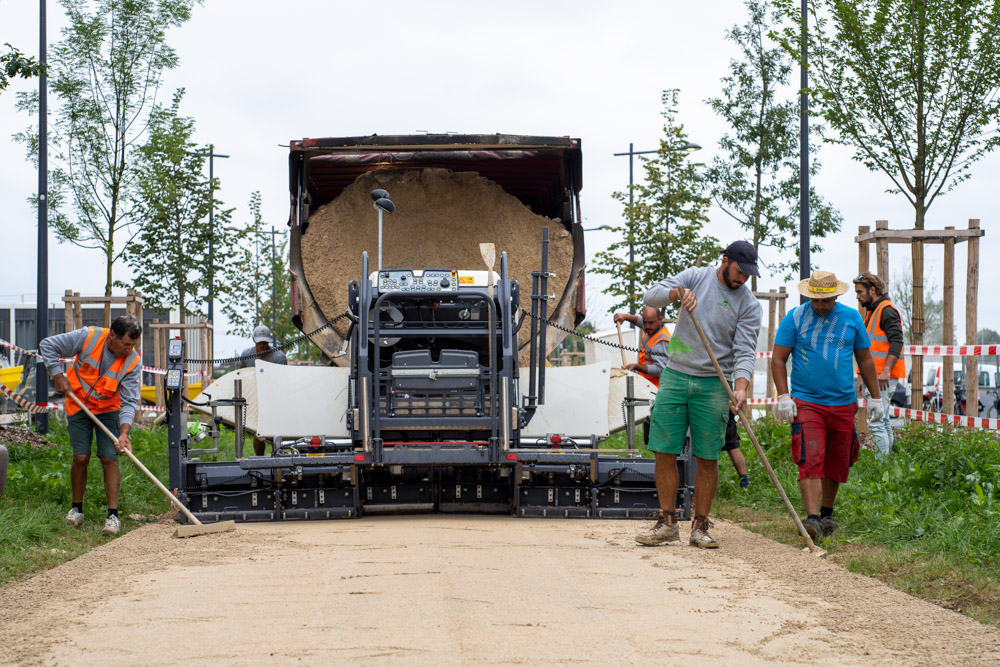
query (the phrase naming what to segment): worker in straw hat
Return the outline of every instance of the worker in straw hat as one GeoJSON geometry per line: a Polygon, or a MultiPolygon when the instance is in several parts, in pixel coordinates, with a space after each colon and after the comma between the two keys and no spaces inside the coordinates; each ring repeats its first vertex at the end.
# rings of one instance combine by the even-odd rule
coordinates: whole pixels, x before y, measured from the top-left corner
{"type": "Polygon", "coordinates": [[[811,301],[794,308],[783,318],[777,331],[771,362],[772,374],[779,397],[776,413],[778,418],[791,422],[791,455],[799,469],[798,479],[807,517],[801,522],[814,541],[819,542],[838,528],[832,514],[839,485],[847,481],[850,466],[858,459],[859,446],[855,423],[857,400],[854,383],[854,360],[873,399],[869,406],[869,416],[872,421],[881,420],[883,410],[878,379],[870,349],[871,343],[863,320],[857,311],[837,302],[837,297],[847,292],[850,287],[828,271],[815,271],[810,278],[799,283],[798,290],[811,301]],[[791,393],[789,392],[786,362],[792,355],[791,393]]]}

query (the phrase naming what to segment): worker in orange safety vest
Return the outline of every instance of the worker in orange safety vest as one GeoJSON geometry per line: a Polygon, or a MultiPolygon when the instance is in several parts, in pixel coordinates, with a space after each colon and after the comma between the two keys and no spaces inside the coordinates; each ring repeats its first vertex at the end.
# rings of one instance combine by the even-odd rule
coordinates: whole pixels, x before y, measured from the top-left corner
{"type": "MultiPolygon", "coordinates": [[[[636,327],[642,327],[644,334],[641,340],[639,348],[638,362],[624,364],[624,369],[637,373],[659,388],[660,375],[666,364],[668,356],[667,351],[671,335],[663,321],[663,317],[660,311],[653,307],[648,306],[643,308],[639,316],[623,313],[616,313],[613,318],[615,323],[627,322],[636,327]]],[[[643,433],[644,441],[648,446],[649,436],[649,418],[643,422],[643,433]]]]}
{"type": "Polygon", "coordinates": [[[68,429],[73,452],[71,471],[72,506],[65,520],[70,526],[79,527],[84,523],[83,501],[94,436],[96,431],[97,451],[103,470],[108,513],[102,533],[106,536],[116,535],[121,527],[118,511],[121,476],[117,454],[131,449],[129,432],[139,404],[140,392],[141,360],[136,348],[139,344],[142,330],[136,318],[126,315],[114,319],[110,329],[88,327],[48,337],[40,342],[39,351],[49,372],[53,377],[55,390],[67,397],[66,406],[68,429]],[[118,439],[113,441],[105,435],[68,395],[71,391],[118,439]],[[61,358],[73,358],[68,368],[61,358]]]}
{"type": "MultiPolygon", "coordinates": [[[[858,303],[866,309],[864,321],[871,344],[871,354],[874,360],[883,404],[883,419],[869,424],[877,456],[886,456],[892,451],[894,436],[889,417],[889,403],[899,381],[905,378],[906,373],[901,354],[904,341],[900,313],[886,295],[886,282],[876,274],[865,272],[858,275],[853,281],[858,303]]],[[[867,389],[862,387],[863,391],[859,395],[870,401],[867,389]]]]}

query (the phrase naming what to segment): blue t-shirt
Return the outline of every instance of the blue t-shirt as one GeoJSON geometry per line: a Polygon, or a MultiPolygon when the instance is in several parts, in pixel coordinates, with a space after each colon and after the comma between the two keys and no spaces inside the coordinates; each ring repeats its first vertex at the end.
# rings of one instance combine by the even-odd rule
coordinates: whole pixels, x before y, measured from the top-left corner
{"type": "Polygon", "coordinates": [[[857,311],[837,302],[830,314],[820,319],[809,302],[792,309],[781,321],[775,340],[776,345],[792,348],[791,396],[823,406],[839,406],[851,404],[857,400],[853,382],[854,376],[853,354],[855,349],[868,349],[871,345],[863,320],[857,311]]]}

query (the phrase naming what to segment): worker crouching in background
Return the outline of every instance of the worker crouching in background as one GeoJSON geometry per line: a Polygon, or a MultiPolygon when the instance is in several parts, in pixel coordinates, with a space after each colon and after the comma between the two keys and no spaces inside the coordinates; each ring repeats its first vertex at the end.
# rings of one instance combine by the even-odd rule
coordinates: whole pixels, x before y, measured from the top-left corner
{"type": "Polygon", "coordinates": [[[798,479],[807,516],[802,522],[813,541],[818,542],[832,534],[838,527],[832,515],[839,486],[848,480],[849,467],[858,459],[859,445],[855,424],[857,400],[854,384],[853,360],[857,362],[861,375],[873,398],[869,411],[870,420],[875,421],[882,419],[882,405],[877,376],[864,323],[858,311],[836,302],[837,297],[847,292],[849,287],[830,272],[816,270],[810,279],[799,283],[799,292],[810,299],[810,303],[793,308],[782,320],[777,332],[771,362],[772,375],[779,395],[776,416],[791,423],[791,455],[799,469],[798,479]],[[789,394],[786,361],[792,355],[791,395],[789,394]]]}
{"type": "Polygon", "coordinates": [[[79,527],[84,523],[83,501],[95,430],[98,456],[102,464],[108,512],[102,534],[111,537],[119,532],[121,525],[118,515],[121,478],[117,454],[131,449],[129,433],[140,399],[141,360],[135,348],[139,345],[142,330],[136,318],[126,315],[115,319],[109,328],[87,327],[43,339],[39,345],[39,351],[59,393],[67,396],[66,407],[69,436],[73,451],[71,471],[72,506],[65,520],[70,526],[79,527]],[[112,442],[68,396],[71,391],[118,438],[112,442]],[[59,359],[75,357],[68,369],[59,359]]]}
{"type": "MultiPolygon", "coordinates": [[[[252,339],[255,347],[248,348],[242,352],[239,368],[255,367],[258,360],[276,364],[287,365],[287,359],[283,352],[273,348],[273,341],[271,333],[267,326],[261,325],[255,328],[252,333],[252,339]]],[[[265,452],[265,442],[254,434],[253,445],[255,455],[262,456],[265,452]]]]}
{"type": "Polygon", "coordinates": [[[647,305],[661,307],[678,300],[684,309],[696,313],[724,375],[733,379],[737,405],[730,405],[728,395],[691,318],[681,314],[669,345],[669,359],[660,377],[660,384],[651,413],[650,449],[655,453],[655,478],[661,507],[657,523],[651,530],[636,536],[637,543],[650,546],[679,542],[676,509],[676,496],[679,479],[676,458],[682,452],[689,427],[692,435],[692,452],[697,460],[695,487],[696,510],[689,543],[700,548],[716,548],[720,545],[708,532],[712,525],[708,518],[718,482],[718,462],[724,442],[730,412],[743,409],[754,365],[757,339],[761,322],[761,307],[745,283],[750,275],[758,275],[756,248],[747,242],[739,241],[728,246],[718,267],[691,268],[655,284],[646,292],[644,300],[647,305]],[[686,288],[682,298],[679,286],[686,288]]]}

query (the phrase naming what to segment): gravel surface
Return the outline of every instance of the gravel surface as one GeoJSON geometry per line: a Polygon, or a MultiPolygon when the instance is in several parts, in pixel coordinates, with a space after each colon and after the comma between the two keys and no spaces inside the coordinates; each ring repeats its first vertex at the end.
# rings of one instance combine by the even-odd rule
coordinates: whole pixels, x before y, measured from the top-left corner
{"type": "Polygon", "coordinates": [[[498,517],[426,515],[325,522],[240,524],[235,532],[173,540],[169,523],[149,524],[36,578],[0,590],[0,663],[31,665],[170,665],[321,664],[351,661],[404,664],[502,663],[667,664],[994,665],[1000,662],[1000,632],[818,558],[720,521],[714,532],[723,548],[704,552],[688,546],[637,547],[632,536],[646,524],[632,521],[533,520],[498,517]]]}

